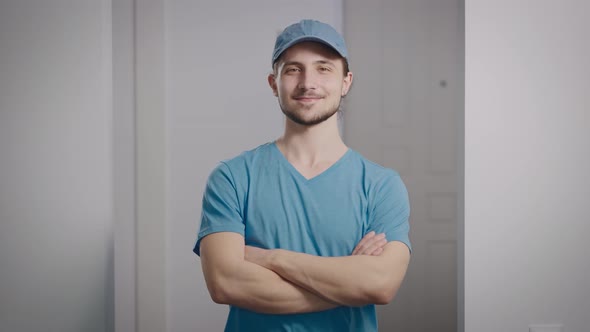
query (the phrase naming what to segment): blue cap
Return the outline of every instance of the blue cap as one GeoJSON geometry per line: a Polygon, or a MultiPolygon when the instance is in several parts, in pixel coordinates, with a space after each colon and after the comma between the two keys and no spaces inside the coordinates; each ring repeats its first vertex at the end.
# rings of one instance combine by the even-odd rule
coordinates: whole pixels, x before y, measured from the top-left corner
{"type": "Polygon", "coordinates": [[[295,44],[306,41],[313,41],[322,43],[334,49],[338,54],[344,58],[348,58],[348,54],[344,39],[333,27],[329,25],[316,20],[306,19],[291,25],[284,29],[282,33],[277,37],[272,57],[272,63],[273,65],[284,51],[295,44]]]}

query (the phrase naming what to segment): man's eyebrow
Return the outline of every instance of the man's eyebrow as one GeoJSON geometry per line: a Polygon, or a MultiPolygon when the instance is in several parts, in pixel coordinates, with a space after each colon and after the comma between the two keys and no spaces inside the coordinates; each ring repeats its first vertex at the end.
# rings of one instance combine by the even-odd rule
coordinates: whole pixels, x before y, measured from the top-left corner
{"type": "Polygon", "coordinates": [[[327,60],[318,60],[313,63],[315,64],[324,64],[333,66],[335,65],[333,61],[327,60]]]}
{"type": "Polygon", "coordinates": [[[291,65],[300,66],[302,65],[302,63],[297,61],[287,61],[282,64],[283,67],[291,65]]]}
{"type": "MultiPolygon", "coordinates": [[[[317,60],[312,63],[316,65],[318,64],[321,64],[335,66],[335,64],[333,61],[327,60],[317,60]]],[[[282,64],[283,68],[285,66],[295,65],[296,66],[300,66],[304,65],[300,62],[296,61],[287,61],[282,64]]]]}

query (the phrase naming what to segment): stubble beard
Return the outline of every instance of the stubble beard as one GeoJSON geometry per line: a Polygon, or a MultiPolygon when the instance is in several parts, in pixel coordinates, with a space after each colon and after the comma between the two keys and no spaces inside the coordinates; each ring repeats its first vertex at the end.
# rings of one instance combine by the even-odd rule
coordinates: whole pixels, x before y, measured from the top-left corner
{"type": "Polygon", "coordinates": [[[338,112],[340,108],[341,98],[336,106],[327,110],[322,111],[315,116],[309,119],[305,118],[302,113],[311,111],[312,106],[310,107],[303,106],[301,111],[289,109],[289,108],[280,103],[280,107],[284,115],[292,121],[300,125],[309,127],[314,126],[323,122],[331,118],[334,114],[338,112]]]}

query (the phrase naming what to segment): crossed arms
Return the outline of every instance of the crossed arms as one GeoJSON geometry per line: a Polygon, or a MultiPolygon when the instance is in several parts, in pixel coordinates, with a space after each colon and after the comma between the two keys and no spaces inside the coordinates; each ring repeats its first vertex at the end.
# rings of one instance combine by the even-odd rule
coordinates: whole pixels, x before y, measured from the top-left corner
{"type": "Polygon", "coordinates": [[[311,312],[325,310],[340,306],[361,306],[369,304],[385,304],[391,301],[402,283],[410,258],[409,250],[404,243],[396,241],[387,242],[383,237],[370,233],[363,238],[350,256],[334,257],[322,257],[279,249],[269,250],[246,246],[242,235],[230,232],[212,233],[201,240],[200,246],[201,262],[206,283],[212,299],[217,303],[228,304],[262,313],[278,314],[311,312]]]}

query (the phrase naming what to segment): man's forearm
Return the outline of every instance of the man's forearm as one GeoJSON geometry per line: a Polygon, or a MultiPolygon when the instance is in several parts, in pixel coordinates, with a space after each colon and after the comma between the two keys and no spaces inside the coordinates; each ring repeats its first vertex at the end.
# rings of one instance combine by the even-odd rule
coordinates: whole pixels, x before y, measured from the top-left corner
{"type": "Polygon", "coordinates": [[[219,303],[228,304],[236,306],[261,313],[278,314],[300,313],[320,311],[330,309],[338,305],[282,278],[274,272],[252,263],[244,262],[233,271],[233,276],[220,281],[219,287],[224,289],[218,289],[216,293],[217,297],[213,299],[219,303]]]}
{"type": "Polygon", "coordinates": [[[243,238],[239,234],[229,233],[217,233],[208,236],[201,241],[201,260],[203,271],[209,292],[213,300],[218,303],[233,305],[250,310],[263,313],[279,314],[312,312],[335,308],[337,305],[313,293],[282,278],[274,272],[256,264],[244,260],[244,249],[243,238]]]}
{"type": "Polygon", "coordinates": [[[356,306],[379,303],[385,301],[378,298],[381,281],[378,272],[374,271],[375,262],[371,265],[371,261],[379,260],[377,256],[355,256],[333,257],[322,257],[292,252],[293,251],[277,250],[269,268],[284,278],[317,294],[343,305],[356,306]]]}
{"type": "Polygon", "coordinates": [[[370,304],[385,304],[391,301],[403,279],[409,259],[409,254],[405,245],[399,242],[391,242],[385,247],[382,255],[376,256],[359,255],[339,257],[322,257],[284,250],[266,250],[255,248],[246,248],[247,258],[275,272],[283,278],[320,296],[342,305],[359,306],[370,304]]]}

